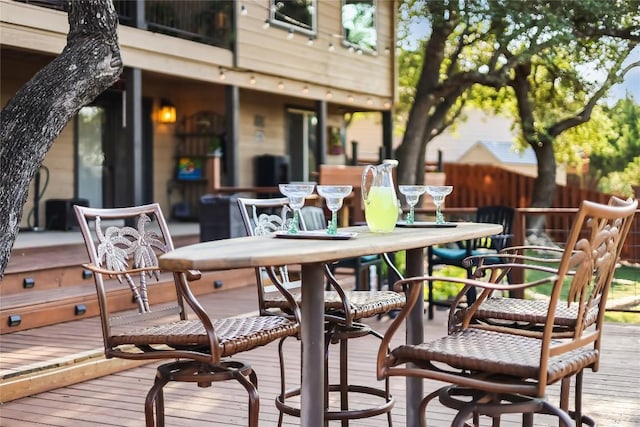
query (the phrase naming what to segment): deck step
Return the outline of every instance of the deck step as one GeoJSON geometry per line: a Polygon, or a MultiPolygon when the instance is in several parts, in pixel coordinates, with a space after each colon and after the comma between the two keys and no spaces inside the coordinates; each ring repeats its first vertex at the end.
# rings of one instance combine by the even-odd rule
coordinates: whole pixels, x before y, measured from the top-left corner
{"type": "MultiPolygon", "coordinates": [[[[2,359],[0,363],[0,404],[9,401],[133,368],[153,361],[133,361],[114,358],[105,359],[99,318],[94,316],[69,322],[40,327],[8,334],[2,336],[2,359]]],[[[199,300],[212,317],[242,317],[256,314],[257,307],[255,285],[230,282],[223,288],[200,296],[199,300]]]]}
{"type": "Polygon", "coordinates": [[[137,361],[113,358],[109,359],[104,358],[103,348],[77,354],[63,358],[51,360],[46,363],[32,366],[25,366],[24,370],[0,379],[0,404],[24,397],[112,374],[153,362],[148,360],[137,361]]]}
{"type": "MultiPolygon", "coordinates": [[[[4,319],[0,324],[0,334],[4,334],[99,315],[99,310],[95,288],[93,281],[87,284],[71,287],[4,296],[0,303],[0,319],[4,319]]],[[[226,289],[245,285],[255,282],[255,273],[253,269],[244,269],[215,272],[203,273],[201,279],[190,283],[190,287],[195,295],[200,295],[210,293],[222,288],[226,289]]],[[[171,274],[166,273],[161,276],[161,281],[149,286],[149,298],[158,302],[163,302],[175,300],[175,289],[171,274]]],[[[135,308],[130,291],[115,281],[109,284],[108,295],[109,301],[116,311],[135,308]]]]}
{"type": "MultiPolygon", "coordinates": [[[[99,313],[94,282],[91,272],[82,268],[82,264],[88,261],[86,250],[78,235],[76,241],[66,242],[57,246],[52,246],[51,239],[42,235],[42,244],[21,245],[13,249],[12,254],[0,287],[0,335],[93,316],[99,313]]],[[[253,269],[232,271],[214,272],[203,274],[202,279],[191,283],[193,292],[198,296],[225,287],[242,286],[255,281],[253,269]]],[[[127,310],[135,307],[130,292],[114,280],[107,285],[108,297],[115,310],[127,310]]],[[[168,301],[175,298],[172,275],[164,272],[159,281],[150,286],[150,297],[160,302],[168,301]]],[[[174,236],[174,246],[179,247],[199,242],[199,234],[187,233],[182,235],[174,236]]],[[[63,234],[67,238],[74,236],[63,234]]]]}

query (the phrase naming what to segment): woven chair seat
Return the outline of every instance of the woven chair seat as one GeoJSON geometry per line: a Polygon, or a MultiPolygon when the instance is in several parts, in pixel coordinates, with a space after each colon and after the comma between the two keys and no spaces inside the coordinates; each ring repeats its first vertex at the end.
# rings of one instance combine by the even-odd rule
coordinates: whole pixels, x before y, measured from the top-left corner
{"type": "MultiPolygon", "coordinates": [[[[475,314],[475,318],[480,319],[492,319],[542,325],[546,322],[548,307],[548,301],[540,300],[529,300],[514,298],[487,298],[479,307],[475,314]]],[[[576,326],[578,310],[578,303],[572,303],[568,305],[565,303],[560,303],[556,306],[555,319],[555,325],[571,328],[576,326]]],[[[587,315],[584,321],[587,328],[596,322],[598,311],[598,306],[595,302],[592,308],[587,311],[587,315]]]]}
{"type": "MultiPolygon", "coordinates": [[[[480,371],[500,375],[506,375],[518,378],[539,378],[540,368],[540,356],[542,340],[535,338],[484,330],[466,329],[431,342],[415,345],[403,345],[390,352],[395,365],[412,362],[422,365],[427,361],[444,363],[454,368],[472,371],[480,371]]],[[[598,351],[593,348],[584,347],[555,357],[550,357],[547,369],[547,382],[550,384],[565,377],[576,373],[598,360],[598,351]]]]}
{"type": "MultiPolygon", "coordinates": [[[[366,291],[346,291],[345,293],[350,303],[354,320],[362,319],[389,312],[389,311],[402,308],[406,302],[405,294],[392,291],[377,291],[373,293],[366,291]]],[[[335,291],[325,291],[324,296],[325,306],[325,311],[334,311],[338,312],[343,311],[343,305],[339,294],[335,291]]],[[[281,295],[274,295],[265,301],[265,307],[285,310],[289,307],[286,301],[281,295]]],[[[300,293],[293,295],[299,304],[302,298],[300,293]]]]}
{"type": "MultiPolygon", "coordinates": [[[[265,345],[277,339],[298,333],[298,324],[286,318],[278,316],[258,316],[260,317],[231,318],[212,321],[219,343],[222,357],[228,356],[260,346],[265,345]]],[[[160,325],[134,329],[121,334],[110,337],[111,344],[115,346],[120,345],[167,345],[172,347],[189,346],[208,346],[209,340],[204,327],[199,320],[183,320],[160,325]]]]}

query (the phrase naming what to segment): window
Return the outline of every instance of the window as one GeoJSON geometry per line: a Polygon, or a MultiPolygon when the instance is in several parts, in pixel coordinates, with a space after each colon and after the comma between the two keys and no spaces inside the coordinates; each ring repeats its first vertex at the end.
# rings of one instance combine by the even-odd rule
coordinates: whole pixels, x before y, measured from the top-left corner
{"type": "Polygon", "coordinates": [[[376,13],[376,9],[375,0],[343,0],[342,7],[342,22],[344,39],[343,44],[348,47],[362,50],[363,52],[374,53],[377,49],[377,35],[375,19],[376,13]]]}
{"type": "Polygon", "coordinates": [[[278,25],[293,31],[312,35],[316,35],[316,0],[270,0],[270,20],[272,24],[278,25]]]}

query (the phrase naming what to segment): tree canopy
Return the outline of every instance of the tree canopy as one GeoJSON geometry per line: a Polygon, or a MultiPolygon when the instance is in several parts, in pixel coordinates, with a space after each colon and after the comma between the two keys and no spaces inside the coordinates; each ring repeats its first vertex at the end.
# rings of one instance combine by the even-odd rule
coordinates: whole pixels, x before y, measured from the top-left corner
{"type": "Polygon", "coordinates": [[[552,204],[555,187],[555,168],[554,145],[561,134],[589,120],[594,108],[610,87],[624,76],[623,61],[640,40],[640,2],[600,0],[573,1],[533,0],[475,0],[439,1],[405,0],[401,3],[401,32],[409,36],[414,33],[409,29],[416,18],[428,23],[429,29],[426,39],[417,44],[419,51],[401,53],[402,80],[415,79],[415,89],[402,90],[401,97],[410,102],[404,136],[396,155],[399,161],[399,182],[419,182],[423,177],[424,155],[428,142],[453,123],[469,101],[500,108],[514,113],[521,132],[521,141],[533,147],[538,160],[538,178],[532,199],[532,206],[548,207],[552,204]],[[589,69],[605,75],[599,79],[593,79],[589,69]],[[410,67],[405,75],[404,64],[410,67]]]}

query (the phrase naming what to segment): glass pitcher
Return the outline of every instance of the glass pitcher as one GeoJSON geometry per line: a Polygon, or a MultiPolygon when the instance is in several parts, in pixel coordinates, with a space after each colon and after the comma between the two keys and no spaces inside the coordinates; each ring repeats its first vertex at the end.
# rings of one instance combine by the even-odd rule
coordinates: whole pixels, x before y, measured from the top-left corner
{"type": "Polygon", "coordinates": [[[372,232],[385,233],[393,231],[397,223],[399,208],[399,203],[393,182],[392,173],[392,169],[398,164],[398,160],[385,159],[382,164],[376,166],[368,165],[364,168],[362,175],[362,195],[366,221],[369,228],[372,232]],[[369,173],[373,176],[369,185],[367,185],[369,173]]]}

